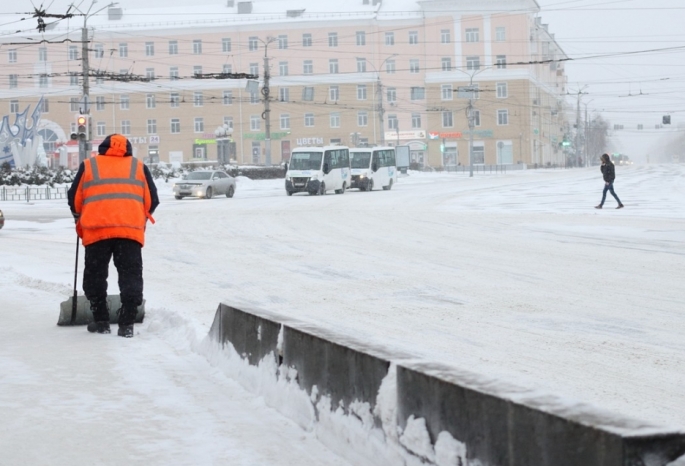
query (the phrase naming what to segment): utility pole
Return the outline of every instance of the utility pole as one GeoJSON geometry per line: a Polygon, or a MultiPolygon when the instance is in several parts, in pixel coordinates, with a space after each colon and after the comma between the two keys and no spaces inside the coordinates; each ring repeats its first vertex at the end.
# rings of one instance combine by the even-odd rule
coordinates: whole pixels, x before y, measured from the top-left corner
{"type": "Polygon", "coordinates": [[[577,94],[577,110],[576,127],[575,148],[575,152],[576,164],[579,164],[581,152],[580,154],[580,110],[581,98],[584,93],[583,91],[588,87],[585,86],[579,90],[577,94]]]}
{"type": "Polygon", "coordinates": [[[265,121],[265,165],[269,166],[272,164],[271,149],[271,132],[270,109],[270,90],[269,86],[270,74],[269,68],[268,45],[276,40],[274,37],[269,37],[266,42],[262,41],[265,47],[264,58],[264,84],[261,92],[264,98],[264,110],[262,117],[265,121]]]}
{"type": "Polygon", "coordinates": [[[381,146],[385,146],[385,139],[384,116],[383,95],[382,86],[380,76],[380,72],[378,72],[377,85],[377,89],[379,100],[377,112],[379,117],[380,127],[381,146]]]}

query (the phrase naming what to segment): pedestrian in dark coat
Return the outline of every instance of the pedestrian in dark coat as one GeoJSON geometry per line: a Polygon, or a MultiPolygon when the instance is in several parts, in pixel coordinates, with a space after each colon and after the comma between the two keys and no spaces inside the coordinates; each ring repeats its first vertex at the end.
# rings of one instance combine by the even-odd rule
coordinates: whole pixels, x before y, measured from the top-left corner
{"type": "Polygon", "coordinates": [[[109,263],[112,258],[117,269],[122,307],[119,311],[119,326],[118,335],[129,338],[133,336],[133,329],[138,307],[143,303],[143,266],[141,250],[144,244],[147,220],[153,221],[152,214],[159,203],[156,187],[147,167],[133,156],[130,142],[122,135],[114,134],[106,137],[98,149],[99,155],[83,161],[68,193],[68,202],[76,221],[76,230],[85,248],[85,266],[83,280],[83,289],[93,312],[94,322],[88,325],[88,331],[95,333],[110,333],[109,314],[106,300],[109,263]]]}
{"type": "Polygon", "coordinates": [[[594,208],[601,210],[606,199],[607,192],[611,193],[618,203],[617,209],[620,209],[624,207],[614,190],[613,184],[615,179],[615,167],[611,160],[609,155],[605,153],[601,157],[602,164],[600,168],[602,173],[605,184],[603,191],[602,199],[599,205],[594,208]]]}

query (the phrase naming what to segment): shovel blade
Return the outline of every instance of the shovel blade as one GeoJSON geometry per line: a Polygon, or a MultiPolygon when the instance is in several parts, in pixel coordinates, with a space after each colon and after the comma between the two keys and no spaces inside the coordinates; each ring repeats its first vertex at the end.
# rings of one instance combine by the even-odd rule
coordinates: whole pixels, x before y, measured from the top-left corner
{"type": "MultiPolygon", "coordinates": [[[[60,313],[57,325],[62,326],[86,325],[93,321],[93,315],[90,307],[90,303],[85,296],[77,296],[76,311],[75,317],[72,322],[73,297],[65,301],[60,304],[60,313]]],[[[110,317],[110,323],[118,323],[118,318],[117,312],[121,306],[121,300],[119,295],[108,295],[107,299],[110,317]]],[[[143,322],[145,311],[145,300],[139,307],[135,321],[137,323],[143,322]]]]}

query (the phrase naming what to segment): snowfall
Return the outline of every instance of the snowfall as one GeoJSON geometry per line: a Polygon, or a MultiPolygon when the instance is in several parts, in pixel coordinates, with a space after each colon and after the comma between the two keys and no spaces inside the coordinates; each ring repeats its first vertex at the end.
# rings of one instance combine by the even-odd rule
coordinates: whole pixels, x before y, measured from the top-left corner
{"type": "MultiPolygon", "coordinates": [[[[657,428],[685,431],[685,165],[666,164],[617,167],[616,190],[626,208],[617,211],[610,195],[603,210],[596,210],[603,184],[598,167],[567,170],[529,170],[495,174],[409,173],[389,191],[332,193],[326,196],[286,195],[283,180],[254,181],[240,176],[235,198],[174,200],[170,182],[157,181],[161,203],[147,232],[144,260],[146,317],[131,339],[88,333],[84,327],[56,327],[60,304],[72,295],[76,241],[73,223],[65,200],[0,203],[7,221],[0,237],[0,465],[144,464],[149,465],[359,465],[353,450],[365,439],[345,437],[345,428],[328,435],[296,412],[304,396],[291,384],[275,382],[265,389],[265,368],[247,366],[229,346],[222,349],[206,337],[219,303],[257,308],[394,352],[453,367],[456,374],[472,374],[503,391],[554,400],[568,409],[603,412],[657,428]]],[[[110,293],[118,293],[114,266],[110,270],[110,293]]],[[[83,252],[81,248],[78,281],[80,290],[83,252]]],[[[331,425],[348,421],[332,416],[331,425]]]]}

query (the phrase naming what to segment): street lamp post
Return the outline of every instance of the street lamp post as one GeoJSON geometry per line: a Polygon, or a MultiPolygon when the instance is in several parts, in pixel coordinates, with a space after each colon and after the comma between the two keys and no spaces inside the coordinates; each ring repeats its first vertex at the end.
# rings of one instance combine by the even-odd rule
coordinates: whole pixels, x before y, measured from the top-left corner
{"type": "Polygon", "coordinates": [[[473,84],[475,76],[489,68],[490,67],[485,67],[480,70],[480,66],[474,73],[468,73],[463,70],[457,68],[457,70],[469,76],[470,80],[468,88],[466,91],[469,99],[469,105],[467,109],[467,115],[469,130],[469,176],[473,178],[473,136],[475,125],[475,110],[473,104],[476,94],[478,91],[474,89],[473,84]]]}
{"type": "Polygon", "coordinates": [[[269,166],[272,164],[271,149],[271,131],[270,108],[270,89],[269,85],[270,75],[270,69],[268,53],[268,45],[278,39],[272,37],[268,37],[266,41],[259,39],[264,45],[264,83],[261,91],[264,98],[264,111],[261,118],[265,120],[265,165],[269,166]]]}
{"type": "Polygon", "coordinates": [[[383,117],[384,113],[382,85],[379,71],[382,67],[389,59],[394,57],[398,55],[397,53],[394,53],[384,59],[381,63],[377,69],[374,64],[367,59],[366,58],[366,62],[370,64],[374,69],[377,78],[376,83],[376,92],[378,96],[378,102],[376,107],[376,111],[379,119],[380,127],[381,145],[385,145],[384,119],[383,117]]]}

